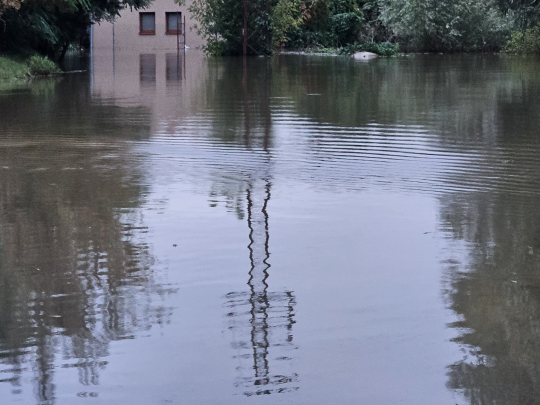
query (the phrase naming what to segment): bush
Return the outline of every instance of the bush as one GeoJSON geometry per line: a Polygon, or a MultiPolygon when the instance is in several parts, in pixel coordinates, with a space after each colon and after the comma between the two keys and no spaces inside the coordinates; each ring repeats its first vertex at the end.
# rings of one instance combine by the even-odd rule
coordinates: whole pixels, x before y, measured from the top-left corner
{"type": "Polygon", "coordinates": [[[526,30],[513,33],[510,39],[503,49],[503,52],[518,54],[540,54],[540,26],[536,26],[526,30]]]}
{"type": "Polygon", "coordinates": [[[382,43],[354,43],[339,49],[338,52],[340,54],[351,54],[362,51],[375,53],[381,56],[394,56],[398,54],[399,50],[399,45],[387,42],[382,43]]]}
{"type": "Polygon", "coordinates": [[[50,75],[56,73],[60,73],[60,70],[56,64],[52,61],[46,57],[34,55],[27,61],[28,66],[32,75],[39,76],[43,76],[50,75]]]}

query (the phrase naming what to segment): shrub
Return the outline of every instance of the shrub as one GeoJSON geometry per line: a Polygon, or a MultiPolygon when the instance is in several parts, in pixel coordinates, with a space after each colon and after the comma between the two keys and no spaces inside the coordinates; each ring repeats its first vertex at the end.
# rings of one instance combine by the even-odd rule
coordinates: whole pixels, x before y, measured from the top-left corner
{"type": "Polygon", "coordinates": [[[29,68],[32,75],[41,76],[49,75],[60,72],[60,70],[56,64],[52,61],[46,57],[35,55],[29,58],[27,63],[29,68]]]}
{"type": "Polygon", "coordinates": [[[375,53],[381,56],[394,56],[398,54],[399,50],[399,45],[387,42],[382,43],[354,43],[339,49],[338,54],[352,54],[356,52],[362,51],[371,52],[375,53]]]}
{"type": "Polygon", "coordinates": [[[508,42],[504,47],[503,51],[508,53],[523,54],[540,54],[540,25],[538,25],[523,31],[514,32],[508,42]]]}

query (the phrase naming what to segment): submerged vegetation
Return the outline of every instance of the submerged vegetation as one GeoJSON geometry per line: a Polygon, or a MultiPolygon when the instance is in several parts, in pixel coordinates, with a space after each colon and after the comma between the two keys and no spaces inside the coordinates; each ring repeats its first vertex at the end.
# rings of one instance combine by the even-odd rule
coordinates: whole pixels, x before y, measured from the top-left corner
{"type": "MultiPolygon", "coordinates": [[[[513,52],[540,52],[539,28],[534,28],[540,22],[540,3],[536,0],[248,0],[247,5],[247,54],[269,54],[274,49],[315,49],[324,51],[331,47],[341,53],[350,53],[356,50],[367,50],[386,56],[396,54],[398,47],[404,51],[441,52],[474,51],[499,51],[503,49],[513,52]]],[[[242,0],[195,0],[190,8],[198,22],[197,31],[207,40],[206,51],[211,54],[222,55],[238,55],[243,53],[243,17],[242,0]]]]}
{"type": "Polygon", "coordinates": [[[377,54],[381,56],[393,56],[399,53],[399,44],[395,43],[385,42],[381,43],[369,42],[365,42],[363,43],[353,43],[339,49],[338,50],[338,54],[352,54],[356,52],[362,51],[371,52],[377,54]]]}

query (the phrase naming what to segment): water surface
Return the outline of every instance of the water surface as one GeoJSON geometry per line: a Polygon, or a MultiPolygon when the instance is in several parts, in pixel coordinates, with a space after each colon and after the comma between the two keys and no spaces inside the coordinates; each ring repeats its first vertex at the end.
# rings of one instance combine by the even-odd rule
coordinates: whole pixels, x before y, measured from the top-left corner
{"type": "Polygon", "coordinates": [[[539,60],[489,55],[423,55],[359,63],[345,57],[286,55],[248,60],[207,58],[191,49],[184,54],[145,54],[97,53],[88,63],[88,71],[0,93],[0,402],[30,404],[363,404],[537,404],[540,392],[540,213],[539,60]]]}

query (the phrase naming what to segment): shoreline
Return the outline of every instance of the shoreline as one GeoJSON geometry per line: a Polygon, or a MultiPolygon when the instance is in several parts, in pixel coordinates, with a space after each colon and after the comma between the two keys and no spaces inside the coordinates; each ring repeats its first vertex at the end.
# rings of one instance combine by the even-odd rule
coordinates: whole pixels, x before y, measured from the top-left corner
{"type": "Polygon", "coordinates": [[[43,77],[49,77],[63,73],[56,63],[45,57],[39,56],[36,55],[24,58],[23,56],[11,55],[0,55],[0,84],[3,88],[6,85],[13,84],[18,85],[27,82],[32,79],[43,77]]]}

